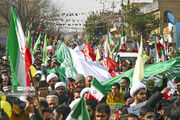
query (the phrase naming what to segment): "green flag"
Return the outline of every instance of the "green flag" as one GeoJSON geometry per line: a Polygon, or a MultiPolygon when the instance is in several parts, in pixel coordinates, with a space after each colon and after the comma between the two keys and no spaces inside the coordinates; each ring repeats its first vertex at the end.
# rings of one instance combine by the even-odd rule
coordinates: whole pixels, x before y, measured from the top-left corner
{"type": "Polygon", "coordinates": [[[86,37],[86,43],[85,44],[89,43],[88,42],[88,37],[86,37]]]}
{"type": "Polygon", "coordinates": [[[46,64],[47,64],[47,40],[46,39],[47,35],[45,35],[43,49],[43,63],[46,64]]]}
{"type": "Polygon", "coordinates": [[[82,96],[80,100],[71,111],[66,120],[90,120],[89,114],[86,107],[86,104],[83,97],[82,96]]]}
{"type": "Polygon", "coordinates": [[[77,73],[76,68],[75,70],[74,65],[70,51],[70,49],[63,43],[59,45],[57,50],[56,51],[54,55],[54,57],[57,57],[58,62],[61,63],[61,64],[60,68],[65,70],[65,72],[67,78],[72,77],[70,78],[75,78],[75,77],[77,73]]]}
{"type": "MultiPolygon", "coordinates": [[[[180,57],[176,57],[176,58],[163,62],[161,62],[157,63],[144,66],[144,79],[145,80],[141,81],[145,83],[147,79],[152,79],[154,80],[156,85],[160,85],[159,84],[160,81],[159,81],[162,76],[161,75],[162,72],[167,71],[167,76],[170,81],[173,77],[175,77],[180,76],[180,67],[179,65],[180,61],[180,57]]],[[[107,91],[112,89],[111,88],[113,83],[116,82],[120,83],[121,78],[124,77],[129,77],[130,79],[131,84],[132,86],[132,82],[134,69],[131,69],[126,72],[119,75],[109,80],[102,83],[102,84],[105,88],[107,91]]]]}
{"type": "Polygon", "coordinates": [[[121,39],[119,37],[118,43],[116,49],[117,54],[119,51],[120,46],[121,42],[121,39]]]}
{"type": "Polygon", "coordinates": [[[40,33],[38,38],[34,46],[33,52],[33,56],[36,52],[39,44],[40,44],[41,34],[42,33],[40,33]]]}

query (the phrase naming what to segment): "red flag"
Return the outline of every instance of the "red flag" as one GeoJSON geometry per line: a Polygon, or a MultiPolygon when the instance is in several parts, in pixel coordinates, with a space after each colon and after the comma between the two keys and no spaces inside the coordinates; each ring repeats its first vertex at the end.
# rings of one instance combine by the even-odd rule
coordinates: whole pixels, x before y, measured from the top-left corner
{"type": "Polygon", "coordinates": [[[105,59],[100,61],[100,63],[101,65],[109,68],[109,71],[108,72],[110,73],[112,77],[115,77],[117,74],[121,74],[119,73],[113,72],[116,70],[116,66],[118,66],[118,63],[111,59],[112,58],[106,57],[105,59]]]}
{"type": "Polygon", "coordinates": [[[39,35],[41,32],[42,32],[40,28],[37,32],[38,32],[39,35]]]}
{"type": "Polygon", "coordinates": [[[118,66],[118,63],[111,59],[112,58],[106,57],[107,62],[107,66],[110,70],[115,71],[116,66],[118,66]]]}
{"type": "Polygon", "coordinates": [[[88,41],[86,45],[85,45],[81,51],[82,51],[86,59],[88,59],[94,61],[96,60],[96,57],[93,51],[93,49],[92,49],[90,44],[89,41],[88,41]]]}

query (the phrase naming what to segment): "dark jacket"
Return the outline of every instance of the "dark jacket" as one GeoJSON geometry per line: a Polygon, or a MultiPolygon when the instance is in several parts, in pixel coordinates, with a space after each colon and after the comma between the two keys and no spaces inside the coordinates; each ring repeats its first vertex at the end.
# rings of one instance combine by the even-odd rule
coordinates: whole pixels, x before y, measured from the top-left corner
{"type": "Polygon", "coordinates": [[[159,101],[161,98],[162,100],[163,94],[161,92],[157,91],[155,94],[150,97],[145,105],[146,106],[150,107],[154,109],[156,105],[159,101]]]}
{"type": "Polygon", "coordinates": [[[162,91],[166,86],[167,88],[167,78],[163,78],[162,81],[162,85],[159,87],[155,87],[152,92],[151,92],[147,90],[146,95],[147,99],[148,99],[158,91],[162,91]]]}
{"type": "MultiPolygon", "coordinates": [[[[160,99],[162,99],[163,95],[163,94],[160,93],[162,92],[157,91],[155,94],[150,97],[145,105],[145,106],[150,107],[154,109],[156,105],[156,102],[157,104],[160,99]]],[[[122,112],[124,113],[122,114],[126,114],[129,112],[127,110],[128,106],[126,106],[127,107],[124,107],[122,112]]]]}
{"type": "Polygon", "coordinates": [[[60,96],[58,95],[57,94],[58,98],[58,105],[62,104],[67,105],[68,105],[72,102],[72,98],[66,94],[64,94],[60,96]]]}
{"type": "Polygon", "coordinates": [[[175,106],[180,105],[180,95],[178,95],[176,91],[175,92],[170,98],[170,100],[171,104],[175,106]]]}

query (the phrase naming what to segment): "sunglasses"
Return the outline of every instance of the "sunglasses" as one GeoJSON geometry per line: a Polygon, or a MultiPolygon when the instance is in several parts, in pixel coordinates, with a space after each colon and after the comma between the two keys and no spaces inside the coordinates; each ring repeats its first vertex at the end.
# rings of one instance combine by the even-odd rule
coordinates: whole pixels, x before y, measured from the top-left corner
{"type": "Polygon", "coordinates": [[[63,88],[57,88],[57,90],[66,90],[63,88]]]}

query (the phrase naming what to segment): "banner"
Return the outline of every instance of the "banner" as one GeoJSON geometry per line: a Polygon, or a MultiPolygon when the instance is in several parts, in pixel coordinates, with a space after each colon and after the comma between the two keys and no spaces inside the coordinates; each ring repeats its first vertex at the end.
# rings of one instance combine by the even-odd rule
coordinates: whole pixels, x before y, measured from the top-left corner
{"type": "MultiPolygon", "coordinates": [[[[141,82],[144,82],[149,79],[153,77],[155,78],[154,80],[156,85],[160,83],[159,82],[155,80],[161,80],[162,75],[161,73],[166,71],[167,73],[168,80],[170,80],[175,77],[179,77],[180,75],[180,57],[176,57],[176,58],[163,62],[152,64],[144,66],[144,81],[141,82]]],[[[109,80],[102,83],[102,84],[105,88],[107,91],[112,89],[111,88],[113,83],[116,82],[120,83],[121,78],[124,77],[128,77],[130,78],[130,82],[132,86],[132,81],[134,69],[131,69],[127,71],[126,72],[119,75],[109,80]]]]}

